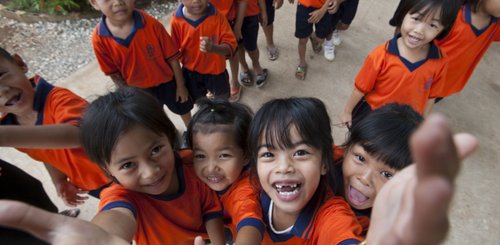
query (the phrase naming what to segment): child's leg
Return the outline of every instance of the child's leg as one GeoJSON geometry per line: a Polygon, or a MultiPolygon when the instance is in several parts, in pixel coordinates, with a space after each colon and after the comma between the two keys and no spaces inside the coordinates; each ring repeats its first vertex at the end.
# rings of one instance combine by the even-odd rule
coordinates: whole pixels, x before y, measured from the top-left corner
{"type": "MultiPolygon", "coordinates": [[[[311,34],[313,30],[313,25],[310,23],[308,23],[309,15],[310,12],[314,11],[314,8],[307,8],[297,4],[296,18],[295,35],[299,40],[298,45],[299,63],[299,67],[297,68],[296,75],[299,78],[297,73],[299,72],[299,68],[305,68],[307,65],[305,57],[306,55],[306,45],[311,34]]],[[[305,77],[305,73],[301,78],[305,77]]]]}
{"type": "Polygon", "coordinates": [[[267,26],[262,26],[262,28],[266,38],[266,42],[267,46],[266,47],[268,54],[268,59],[272,61],[277,59],[279,55],[279,52],[277,48],[274,43],[273,33],[274,31],[273,25],[274,21],[275,13],[275,9],[273,5],[274,0],[266,0],[266,7],[268,22],[267,26]]]}
{"type": "Polygon", "coordinates": [[[231,91],[229,100],[233,102],[235,102],[239,100],[239,96],[241,92],[241,88],[238,82],[239,70],[239,51],[235,52],[233,56],[229,58],[230,69],[231,71],[230,89],[231,91]]]}
{"type": "Polygon", "coordinates": [[[306,67],[304,66],[308,66],[307,65],[305,57],[306,53],[306,47],[308,40],[307,38],[300,38],[299,41],[298,45],[299,61],[299,66],[306,67]]]}
{"type": "Polygon", "coordinates": [[[186,128],[187,128],[191,119],[191,112],[190,112],[180,115],[183,122],[186,128]]]}

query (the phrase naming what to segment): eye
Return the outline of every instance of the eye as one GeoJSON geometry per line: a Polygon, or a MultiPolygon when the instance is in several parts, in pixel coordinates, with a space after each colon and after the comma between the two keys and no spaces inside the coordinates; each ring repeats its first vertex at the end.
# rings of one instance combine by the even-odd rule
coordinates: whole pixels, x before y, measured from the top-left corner
{"type": "Polygon", "coordinates": [[[294,156],[305,156],[311,153],[307,152],[309,151],[303,150],[297,150],[294,154],[294,156]]]}
{"type": "Polygon", "coordinates": [[[393,175],[393,174],[387,171],[382,171],[380,174],[385,178],[389,180],[390,179],[392,179],[393,175]]]}
{"type": "Polygon", "coordinates": [[[354,155],[354,156],[357,161],[361,162],[365,162],[366,159],[361,155],[357,154],[354,155]]]}
{"type": "Polygon", "coordinates": [[[151,156],[153,156],[158,155],[163,147],[163,145],[158,145],[160,146],[155,146],[151,151],[151,156]]]}
{"type": "Polygon", "coordinates": [[[260,154],[259,157],[260,158],[271,158],[275,156],[270,152],[264,152],[260,154]]]}
{"type": "Polygon", "coordinates": [[[132,162],[125,162],[127,163],[123,163],[120,167],[119,169],[122,170],[128,170],[134,167],[136,165],[132,162]]]}
{"type": "Polygon", "coordinates": [[[194,154],[194,158],[200,160],[204,159],[207,157],[203,154],[194,154]]]}
{"type": "Polygon", "coordinates": [[[219,155],[220,160],[221,159],[225,159],[230,158],[233,156],[231,154],[223,153],[219,155]]]}

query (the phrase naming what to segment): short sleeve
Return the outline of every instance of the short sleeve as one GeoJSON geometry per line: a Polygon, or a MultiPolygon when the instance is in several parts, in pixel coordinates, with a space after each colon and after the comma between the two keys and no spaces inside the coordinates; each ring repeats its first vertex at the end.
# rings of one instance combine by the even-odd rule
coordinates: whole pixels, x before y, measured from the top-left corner
{"type": "Polygon", "coordinates": [[[493,38],[493,39],[495,42],[499,42],[500,40],[500,20],[497,20],[495,32],[493,38]]]}
{"type": "Polygon", "coordinates": [[[43,114],[46,115],[52,115],[54,123],[66,123],[76,125],[79,123],[82,114],[87,105],[87,101],[70,91],[66,89],[56,87],[50,92],[45,109],[51,111],[43,114]]]}
{"type": "Polygon", "coordinates": [[[237,46],[237,42],[234,34],[230,25],[227,20],[223,15],[219,14],[218,13],[219,21],[221,22],[219,31],[220,43],[220,44],[224,44],[228,46],[230,49],[230,53],[228,57],[232,57],[235,51],[237,46]]]}
{"type": "Polygon", "coordinates": [[[448,69],[449,65],[448,64],[447,59],[440,59],[443,60],[441,68],[437,73],[432,84],[430,89],[429,98],[435,98],[444,96],[442,94],[446,80],[447,72],[448,74],[448,69]]]}
{"type": "Polygon", "coordinates": [[[129,192],[123,187],[117,184],[112,184],[111,186],[106,188],[101,192],[100,197],[101,198],[98,209],[100,212],[113,209],[114,208],[125,208],[130,210],[134,215],[135,218],[137,214],[137,209],[129,192]]]}
{"type": "Polygon", "coordinates": [[[382,60],[381,55],[383,58],[385,51],[383,46],[377,48],[369,54],[355,79],[355,87],[360,91],[365,94],[367,94],[373,90],[381,69],[382,60]]]}
{"type": "Polygon", "coordinates": [[[168,33],[164,26],[159,22],[155,20],[154,27],[155,28],[161,47],[163,56],[166,61],[169,61],[177,59],[180,56],[179,47],[172,39],[172,38],[168,33]]]}
{"type": "Polygon", "coordinates": [[[319,234],[316,244],[357,244],[364,239],[361,236],[362,232],[362,228],[354,214],[346,202],[337,197],[327,203],[329,203],[329,207],[319,214],[319,218],[318,220],[321,224],[319,228],[315,233],[319,234]]]}
{"type": "Polygon", "coordinates": [[[106,45],[101,37],[100,38],[97,32],[97,31],[98,26],[93,32],[92,37],[92,44],[95,55],[99,65],[104,74],[109,75],[119,72],[119,70],[116,66],[112,59],[111,55],[106,47],[106,45]]]}

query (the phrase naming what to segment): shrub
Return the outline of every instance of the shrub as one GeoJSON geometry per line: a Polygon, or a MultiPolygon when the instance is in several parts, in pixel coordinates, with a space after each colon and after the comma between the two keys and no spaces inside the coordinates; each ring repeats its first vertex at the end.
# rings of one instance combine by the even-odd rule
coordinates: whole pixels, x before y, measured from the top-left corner
{"type": "Polygon", "coordinates": [[[12,0],[8,3],[7,7],[12,10],[21,10],[33,12],[43,12],[51,14],[62,14],[64,15],[70,12],[77,12],[89,10],[90,6],[87,0],[12,0]]]}

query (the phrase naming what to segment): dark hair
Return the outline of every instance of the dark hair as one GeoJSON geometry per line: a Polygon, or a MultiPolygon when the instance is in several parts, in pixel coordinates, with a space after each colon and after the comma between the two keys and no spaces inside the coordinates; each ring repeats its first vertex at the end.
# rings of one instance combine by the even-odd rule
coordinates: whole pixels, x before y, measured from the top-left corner
{"type": "Polygon", "coordinates": [[[165,134],[173,148],[177,141],[177,132],[175,127],[166,115],[161,104],[151,95],[146,92],[136,88],[129,87],[125,87],[101,96],[91,103],[87,108],[80,123],[80,136],[83,147],[91,160],[97,163],[104,168],[109,164],[111,157],[112,150],[114,149],[118,137],[128,130],[132,127],[138,125],[142,126],[160,135],[165,134]]]}
{"type": "Polygon", "coordinates": [[[255,178],[257,170],[256,168],[257,156],[261,139],[264,138],[266,143],[280,149],[284,149],[292,147],[294,142],[291,142],[290,133],[294,127],[306,144],[320,150],[322,162],[327,170],[327,174],[321,176],[319,186],[311,200],[316,203],[323,202],[327,196],[329,185],[332,191],[335,184],[333,176],[333,139],[331,133],[331,128],[330,119],[325,106],[323,102],[315,98],[288,98],[286,99],[274,99],[264,104],[256,114],[250,126],[249,137],[249,152],[253,175],[255,178]]]}
{"type": "Polygon", "coordinates": [[[464,0],[464,4],[469,4],[471,7],[472,12],[476,13],[479,9],[480,4],[482,0],[464,0]]]}
{"type": "Polygon", "coordinates": [[[199,109],[194,115],[188,126],[188,138],[190,147],[193,148],[193,136],[199,132],[206,134],[223,131],[228,131],[233,134],[237,144],[243,151],[246,157],[247,155],[247,139],[249,127],[252,119],[253,113],[249,107],[240,103],[232,103],[222,99],[209,100],[207,99],[201,99],[197,101],[199,109]]]}
{"type": "Polygon", "coordinates": [[[407,14],[413,14],[417,12],[421,12],[425,16],[433,14],[440,8],[440,21],[444,28],[443,29],[440,34],[436,36],[436,39],[441,39],[445,37],[449,32],[453,26],[457,16],[459,10],[461,6],[461,1],[455,0],[405,0],[400,3],[400,7],[396,12],[394,17],[395,23],[397,27],[401,27],[404,19],[407,14]]]}
{"type": "Polygon", "coordinates": [[[11,54],[7,51],[1,47],[0,48],[0,58],[6,59],[8,61],[13,61],[13,58],[11,54]]]}
{"type": "Polygon", "coordinates": [[[391,103],[383,106],[373,111],[353,126],[348,134],[348,139],[343,146],[347,151],[356,144],[361,145],[366,152],[379,161],[383,162],[392,168],[399,170],[407,166],[413,162],[408,142],[412,133],[416,130],[423,120],[422,116],[407,105],[391,103]]]}

